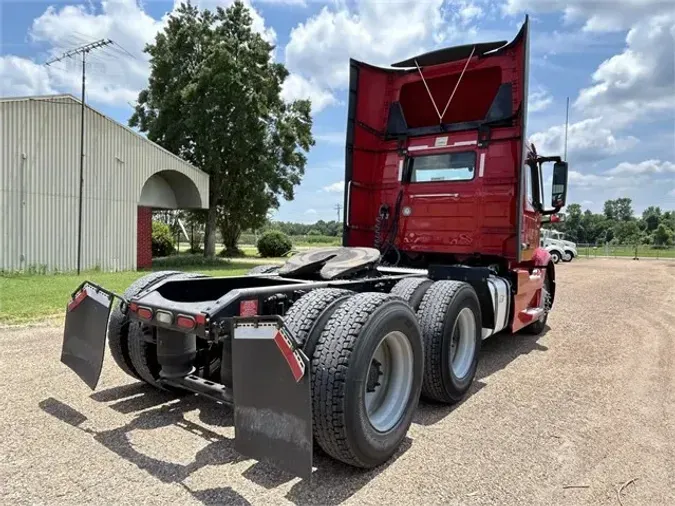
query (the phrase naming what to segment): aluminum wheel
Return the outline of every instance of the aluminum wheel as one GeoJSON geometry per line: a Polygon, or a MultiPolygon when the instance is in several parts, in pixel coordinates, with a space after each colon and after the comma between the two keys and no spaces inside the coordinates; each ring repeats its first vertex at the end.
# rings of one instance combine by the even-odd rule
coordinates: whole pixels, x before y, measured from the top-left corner
{"type": "Polygon", "coordinates": [[[413,351],[410,343],[406,335],[399,331],[394,331],[385,335],[378,345],[371,358],[365,384],[365,402],[368,419],[373,427],[380,432],[386,432],[395,426],[403,415],[411,393],[413,380],[413,351]]]}
{"type": "Polygon", "coordinates": [[[476,348],[475,336],[476,330],[475,317],[473,312],[469,307],[465,307],[459,313],[455,322],[450,349],[450,360],[453,374],[459,379],[464,378],[468,373],[471,367],[473,361],[476,348]]]}

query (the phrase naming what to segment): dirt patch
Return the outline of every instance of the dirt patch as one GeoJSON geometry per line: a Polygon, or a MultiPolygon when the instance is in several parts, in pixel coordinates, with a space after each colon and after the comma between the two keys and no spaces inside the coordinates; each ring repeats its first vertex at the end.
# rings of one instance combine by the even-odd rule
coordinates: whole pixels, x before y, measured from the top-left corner
{"type": "Polygon", "coordinates": [[[311,482],[289,476],[269,466],[242,458],[234,449],[231,411],[226,408],[195,397],[177,399],[129,380],[107,359],[98,392],[92,393],[60,362],[61,327],[38,327],[0,330],[1,399],[0,494],[1,503],[255,504],[284,503],[319,504],[381,504],[387,502],[430,504],[617,504],[620,487],[622,504],[675,504],[675,271],[672,262],[596,259],[557,266],[558,290],[548,329],[540,336],[498,336],[486,342],[472,394],[461,404],[451,408],[421,403],[403,447],[387,465],[365,473],[316,455],[316,471],[311,482]]]}

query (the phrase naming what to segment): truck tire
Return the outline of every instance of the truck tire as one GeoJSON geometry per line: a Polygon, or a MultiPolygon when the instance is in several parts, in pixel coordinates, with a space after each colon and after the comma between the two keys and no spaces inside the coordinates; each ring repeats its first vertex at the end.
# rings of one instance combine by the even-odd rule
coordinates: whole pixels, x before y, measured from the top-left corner
{"type": "Polygon", "coordinates": [[[554,263],[554,264],[558,264],[560,261],[562,257],[562,254],[556,250],[551,250],[550,253],[551,258],[554,263]]]}
{"type": "MultiPolygon", "coordinates": [[[[157,388],[164,390],[171,390],[161,385],[158,381],[159,377],[160,367],[157,356],[157,347],[154,333],[155,327],[143,324],[139,322],[131,322],[129,326],[128,337],[128,345],[130,361],[139,378],[143,381],[157,388]]],[[[168,278],[172,280],[206,277],[205,275],[196,273],[182,273],[178,272],[169,275],[162,278],[163,280],[168,278]]],[[[211,370],[211,374],[215,374],[216,371],[211,370]]]]}
{"type": "Polygon", "coordinates": [[[451,404],[459,402],[469,390],[475,376],[482,339],[481,309],[477,295],[471,285],[457,281],[437,281],[429,288],[424,296],[417,314],[421,329],[425,348],[424,354],[425,360],[422,396],[429,400],[451,404]]]}
{"type": "Polygon", "coordinates": [[[423,371],[423,349],[420,331],[415,314],[406,302],[395,296],[381,293],[359,293],[342,302],[328,321],[319,338],[311,360],[313,427],[315,440],[324,452],[336,459],[357,467],[372,468],[384,463],[397,451],[409,428],[420,394],[423,371]]]}
{"type": "Polygon", "coordinates": [[[537,335],[543,332],[545,328],[551,307],[551,295],[550,280],[547,274],[544,280],[543,290],[544,302],[544,307],[545,311],[543,316],[535,322],[530,324],[523,328],[523,332],[532,335],[537,335]]]}
{"type": "Polygon", "coordinates": [[[412,278],[404,278],[396,283],[390,292],[392,295],[396,295],[406,300],[414,311],[418,310],[424,295],[428,289],[433,283],[433,281],[427,278],[410,277],[412,278]]]}
{"type": "MultiPolygon", "coordinates": [[[[108,346],[111,355],[118,367],[128,375],[137,379],[141,379],[131,363],[128,346],[129,320],[128,316],[122,313],[118,304],[113,310],[110,316],[108,326],[108,346]]],[[[149,286],[171,275],[179,274],[179,271],[161,271],[148,274],[138,279],[127,288],[123,295],[127,300],[135,296],[149,286]]]]}
{"type": "Polygon", "coordinates": [[[247,272],[247,275],[253,275],[271,273],[277,271],[280,267],[280,265],[264,264],[266,265],[258,265],[254,267],[247,272]]]}
{"type": "Polygon", "coordinates": [[[565,262],[570,262],[574,259],[574,255],[572,251],[568,250],[566,250],[562,259],[564,263],[565,262]]]}
{"type": "Polygon", "coordinates": [[[306,355],[312,357],[317,342],[327,322],[341,303],[355,293],[348,290],[332,288],[315,289],[304,295],[293,304],[284,318],[285,324],[301,345],[306,355]]]}

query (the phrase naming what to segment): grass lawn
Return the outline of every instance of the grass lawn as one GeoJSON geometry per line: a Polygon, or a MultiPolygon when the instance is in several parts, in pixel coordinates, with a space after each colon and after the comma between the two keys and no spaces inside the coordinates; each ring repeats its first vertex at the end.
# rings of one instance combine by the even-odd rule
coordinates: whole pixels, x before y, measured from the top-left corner
{"type": "MultiPolygon", "coordinates": [[[[584,256],[606,256],[629,257],[633,257],[635,253],[635,248],[631,246],[625,246],[621,245],[615,246],[601,246],[595,247],[582,245],[577,248],[579,255],[584,256]]],[[[663,258],[675,258],[675,248],[672,247],[663,249],[654,248],[644,245],[638,246],[638,257],[663,258]]]]}
{"type": "MultiPolygon", "coordinates": [[[[135,271],[111,273],[91,271],[82,273],[79,277],[75,274],[59,274],[45,275],[13,274],[0,277],[0,324],[21,324],[63,314],[71,293],[83,280],[89,280],[119,293],[123,292],[134,280],[145,275],[148,271],[135,271]]],[[[152,270],[174,270],[202,272],[214,276],[228,276],[244,274],[252,267],[250,263],[224,262],[214,265],[188,266],[158,266],[152,270]]]]}

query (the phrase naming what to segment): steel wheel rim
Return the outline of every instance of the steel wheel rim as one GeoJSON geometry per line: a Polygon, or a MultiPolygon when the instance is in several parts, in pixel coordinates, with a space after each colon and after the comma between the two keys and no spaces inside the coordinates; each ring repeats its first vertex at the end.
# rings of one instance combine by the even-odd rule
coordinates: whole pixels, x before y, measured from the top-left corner
{"type": "Polygon", "coordinates": [[[548,280],[545,280],[541,290],[542,290],[541,297],[541,307],[543,310],[543,314],[539,319],[542,323],[546,318],[550,310],[551,305],[550,304],[550,294],[548,290],[548,280]]]}
{"type": "Polygon", "coordinates": [[[366,413],[369,421],[375,430],[382,432],[390,430],[399,422],[405,411],[412,390],[414,357],[412,347],[406,335],[399,331],[393,331],[384,336],[376,348],[370,360],[370,364],[364,384],[366,413]]]}
{"type": "Polygon", "coordinates": [[[463,379],[468,373],[472,365],[476,346],[475,338],[476,328],[475,317],[473,312],[470,308],[466,307],[459,312],[454,326],[451,339],[450,354],[450,361],[453,374],[459,379],[463,379]]]}

